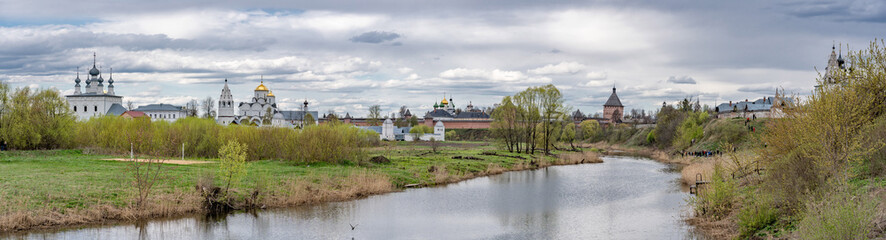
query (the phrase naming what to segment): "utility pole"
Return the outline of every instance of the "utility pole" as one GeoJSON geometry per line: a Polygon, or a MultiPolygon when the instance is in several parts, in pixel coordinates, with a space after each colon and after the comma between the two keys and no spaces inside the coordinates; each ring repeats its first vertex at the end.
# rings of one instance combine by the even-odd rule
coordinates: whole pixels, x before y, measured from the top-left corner
{"type": "Polygon", "coordinates": [[[183,160],[184,154],[184,143],[182,143],[182,151],[181,160],[183,160]]]}
{"type": "Polygon", "coordinates": [[[131,160],[134,160],[133,143],[131,143],[130,156],[131,160]]]}

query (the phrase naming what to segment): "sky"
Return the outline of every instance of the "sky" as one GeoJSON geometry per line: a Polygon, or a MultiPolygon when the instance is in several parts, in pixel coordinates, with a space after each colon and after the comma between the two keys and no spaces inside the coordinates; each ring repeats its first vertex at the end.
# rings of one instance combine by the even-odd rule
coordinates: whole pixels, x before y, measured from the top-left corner
{"type": "Polygon", "coordinates": [[[185,104],[190,99],[218,98],[226,78],[237,102],[248,101],[261,80],[276,96],[280,110],[296,110],[306,98],[312,110],[365,117],[371,105],[380,105],[384,113],[393,113],[404,105],[417,115],[431,110],[434,103],[451,96],[456,107],[488,107],[528,87],[553,84],[563,93],[566,105],[586,113],[600,113],[614,86],[625,108],[653,111],[665,103],[693,97],[708,105],[774,95],[776,87],[800,95],[809,95],[834,45],[845,52],[862,49],[886,33],[886,0],[846,0],[646,1],[599,0],[595,1],[462,0],[306,1],[248,1],[108,0],[90,1],[0,0],[0,80],[15,87],[52,88],[71,95],[78,67],[82,76],[93,65],[93,52],[106,80],[112,67],[116,94],[138,106],[152,103],[185,104]]]}

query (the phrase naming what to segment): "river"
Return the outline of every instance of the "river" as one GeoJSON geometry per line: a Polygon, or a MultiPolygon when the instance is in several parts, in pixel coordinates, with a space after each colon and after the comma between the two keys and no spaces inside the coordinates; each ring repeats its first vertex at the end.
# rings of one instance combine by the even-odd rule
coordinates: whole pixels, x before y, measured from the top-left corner
{"type": "Polygon", "coordinates": [[[632,157],[606,156],[603,163],[551,167],[532,171],[509,172],[499,175],[474,179],[444,186],[408,190],[349,201],[318,204],[300,207],[236,213],[215,217],[199,216],[108,226],[61,230],[56,232],[34,232],[14,237],[28,239],[321,239],[691,239],[700,238],[682,220],[688,195],[681,187],[676,167],[644,158],[632,157]]]}

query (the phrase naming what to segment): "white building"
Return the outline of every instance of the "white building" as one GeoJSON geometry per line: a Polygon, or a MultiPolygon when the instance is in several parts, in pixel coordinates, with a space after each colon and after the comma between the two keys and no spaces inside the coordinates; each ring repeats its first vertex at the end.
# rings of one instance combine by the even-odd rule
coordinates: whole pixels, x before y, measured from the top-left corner
{"type": "Polygon", "coordinates": [[[166,121],[173,122],[178,119],[187,117],[187,111],[184,107],[180,106],[173,105],[167,104],[150,104],[148,105],[140,106],[132,111],[137,111],[142,112],[146,115],[150,117],[152,121],[164,120],[166,121]]]}
{"type": "Polygon", "coordinates": [[[122,96],[115,95],[112,74],[109,77],[107,90],[105,90],[103,84],[104,80],[99,69],[95,66],[95,54],[93,68],[88,71],[89,76],[87,77],[85,91],[81,91],[79,71],[75,80],[75,87],[74,94],[66,96],[66,99],[73,112],[79,120],[86,120],[94,116],[109,115],[113,115],[118,116],[127,110],[122,105],[122,96]]]}
{"type": "Polygon", "coordinates": [[[262,82],[254,91],[254,95],[250,102],[241,102],[236,106],[239,110],[239,114],[235,114],[234,103],[232,93],[225,78],[225,84],[219,98],[217,122],[220,124],[232,124],[262,126],[271,126],[286,127],[303,126],[307,114],[311,115],[315,124],[316,122],[318,111],[308,111],[308,103],[305,99],[304,105],[301,111],[283,111],[278,109],[275,95],[262,82]]]}
{"type": "Polygon", "coordinates": [[[378,133],[381,140],[394,141],[415,141],[417,136],[420,141],[430,141],[432,138],[436,141],[445,141],[445,127],[442,121],[439,121],[435,124],[433,133],[423,134],[419,135],[408,132],[413,128],[411,127],[396,127],[390,119],[386,119],[381,126],[361,126],[360,128],[374,131],[378,133]]]}

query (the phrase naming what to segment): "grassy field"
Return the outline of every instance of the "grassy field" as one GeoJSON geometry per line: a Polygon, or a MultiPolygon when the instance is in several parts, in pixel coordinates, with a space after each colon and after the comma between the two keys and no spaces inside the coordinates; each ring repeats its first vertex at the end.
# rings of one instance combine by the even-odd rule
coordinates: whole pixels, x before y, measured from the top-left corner
{"type": "MultiPolygon", "coordinates": [[[[212,176],[218,171],[218,163],[184,165],[163,164],[166,175],[153,190],[149,208],[142,210],[131,209],[136,194],[131,173],[131,162],[111,161],[105,159],[124,157],[117,156],[85,154],[80,150],[51,150],[47,151],[26,151],[0,152],[0,232],[73,225],[179,215],[201,211],[201,197],[195,189],[198,182],[213,178],[216,185],[222,183],[212,176]]],[[[299,164],[284,161],[266,160],[249,162],[246,176],[232,187],[236,196],[246,197],[255,192],[261,193],[256,200],[259,206],[282,207],[316,202],[344,200],[393,191],[409,186],[423,186],[441,184],[513,170],[520,170],[550,165],[600,161],[595,152],[556,152],[548,156],[511,153],[499,150],[485,142],[439,142],[438,153],[432,153],[430,143],[389,142],[370,150],[370,157],[385,156],[390,163],[374,163],[366,161],[331,164],[327,163],[299,164]]],[[[216,159],[200,159],[211,161],[216,159]]]]}

